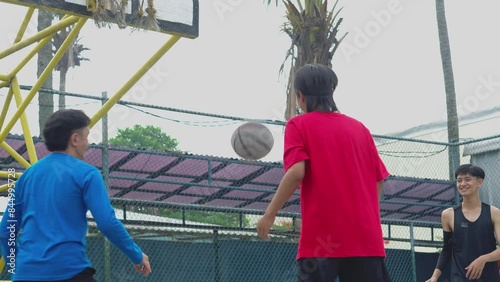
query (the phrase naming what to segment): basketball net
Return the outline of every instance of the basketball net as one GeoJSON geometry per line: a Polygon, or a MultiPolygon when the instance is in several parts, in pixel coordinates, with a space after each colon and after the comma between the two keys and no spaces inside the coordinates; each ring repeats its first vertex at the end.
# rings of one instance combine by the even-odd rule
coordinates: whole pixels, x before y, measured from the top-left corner
{"type": "MultiPolygon", "coordinates": [[[[87,0],[87,9],[92,12],[94,21],[98,27],[109,26],[110,22],[115,22],[119,28],[123,29],[127,27],[126,20],[125,21],[127,7],[130,0],[87,0]]],[[[157,15],[157,11],[154,6],[154,0],[142,0],[139,8],[135,15],[133,15],[134,29],[139,29],[159,31],[161,30],[156,17],[157,15]],[[144,8],[145,2],[147,6],[144,8]]]]}

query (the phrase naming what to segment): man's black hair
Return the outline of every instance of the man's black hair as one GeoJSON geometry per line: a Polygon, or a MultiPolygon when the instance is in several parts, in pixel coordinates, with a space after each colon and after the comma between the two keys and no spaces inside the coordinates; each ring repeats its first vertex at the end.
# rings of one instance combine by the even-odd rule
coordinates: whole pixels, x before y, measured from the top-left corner
{"type": "Polygon", "coordinates": [[[339,111],[333,99],[333,93],[338,83],[338,79],[334,71],[330,68],[324,65],[318,64],[306,64],[298,69],[295,75],[294,86],[297,91],[297,96],[299,90],[306,98],[306,106],[307,112],[317,111],[328,112],[339,111]]]}
{"type": "Polygon", "coordinates": [[[485,178],[485,173],[483,169],[477,166],[470,164],[465,164],[460,166],[459,167],[455,173],[455,178],[456,178],[460,175],[465,175],[470,174],[471,176],[483,179],[485,178]]]}
{"type": "Polygon", "coordinates": [[[70,137],[75,131],[80,130],[90,125],[90,119],[82,110],[68,109],[63,109],[55,112],[47,119],[43,132],[43,136],[47,149],[52,152],[65,150],[68,146],[70,137]]]}

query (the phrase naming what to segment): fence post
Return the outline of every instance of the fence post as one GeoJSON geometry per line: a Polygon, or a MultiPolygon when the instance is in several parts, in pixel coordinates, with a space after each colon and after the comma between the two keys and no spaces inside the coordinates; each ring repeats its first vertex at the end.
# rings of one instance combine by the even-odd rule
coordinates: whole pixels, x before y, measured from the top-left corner
{"type": "MultiPolygon", "coordinates": [[[[109,150],[108,145],[109,147],[108,140],[108,120],[107,113],[105,113],[102,118],[102,169],[103,177],[106,189],[109,195],[109,150]]],[[[108,239],[104,236],[104,282],[111,282],[111,274],[110,243],[108,239]]],[[[103,91],[102,94],[102,105],[106,104],[107,98],[107,92],[103,91]]]]}
{"type": "Polygon", "coordinates": [[[208,170],[207,175],[208,185],[212,185],[212,162],[210,158],[208,161],[208,170]]]}
{"type": "Polygon", "coordinates": [[[220,263],[220,256],[219,251],[220,247],[219,244],[218,231],[219,230],[215,229],[213,231],[213,237],[215,256],[215,262],[214,260],[215,268],[215,282],[221,282],[220,263]]]}
{"type": "MultiPolygon", "coordinates": [[[[450,181],[455,181],[455,176],[454,174],[460,165],[460,147],[458,141],[459,140],[452,140],[450,143],[450,174],[449,172],[450,177],[450,181]]],[[[456,188],[454,192],[455,198],[454,196],[455,205],[459,205],[460,203],[460,196],[457,189],[456,188]]]]}
{"type": "Polygon", "coordinates": [[[412,222],[410,222],[410,241],[411,247],[410,245],[411,253],[411,272],[413,280],[413,282],[417,282],[416,271],[416,266],[415,247],[414,228],[414,223],[412,222]]]}

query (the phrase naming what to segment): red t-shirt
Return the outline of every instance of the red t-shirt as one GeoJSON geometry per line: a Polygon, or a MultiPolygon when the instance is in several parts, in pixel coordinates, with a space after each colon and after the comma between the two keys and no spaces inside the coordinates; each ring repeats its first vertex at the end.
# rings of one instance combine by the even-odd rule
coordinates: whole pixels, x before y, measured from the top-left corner
{"type": "Polygon", "coordinates": [[[305,175],[300,187],[302,222],[297,259],[315,257],[363,257],[370,256],[385,257],[385,252],[380,219],[379,202],[377,195],[377,182],[384,180],[389,174],[380,158],[371,133],[361,122],[340,113],[330,113],[312,112],[291,118],[287,123],[285,131],[284,166],[286,171],[295,163],[305,161],[305,175]]]}

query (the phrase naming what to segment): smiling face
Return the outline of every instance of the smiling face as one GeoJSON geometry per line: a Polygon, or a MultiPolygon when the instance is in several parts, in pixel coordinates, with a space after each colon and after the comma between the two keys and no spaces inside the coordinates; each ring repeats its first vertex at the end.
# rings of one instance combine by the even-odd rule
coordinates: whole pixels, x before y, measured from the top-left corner
{"type": "Polygon", "coordinates": [[[478,177],[473,176],[470,174],[462,174],[457,176],[456,181],[457,188],[459,193],[464,197],[466,197],[472,195],[477,195],[479,189],[483,182],[483,179],[478,177]]]}

